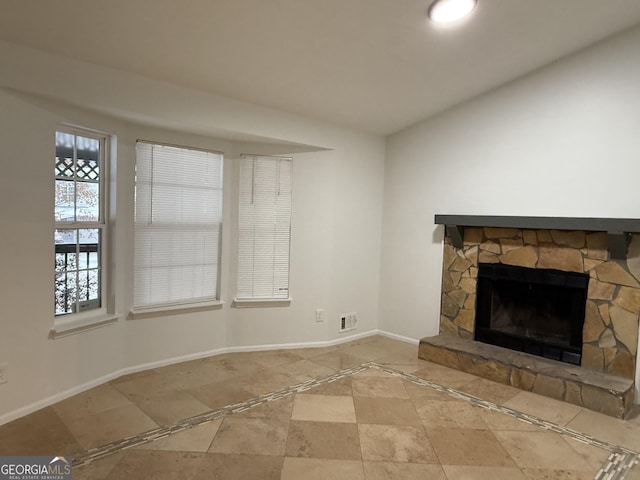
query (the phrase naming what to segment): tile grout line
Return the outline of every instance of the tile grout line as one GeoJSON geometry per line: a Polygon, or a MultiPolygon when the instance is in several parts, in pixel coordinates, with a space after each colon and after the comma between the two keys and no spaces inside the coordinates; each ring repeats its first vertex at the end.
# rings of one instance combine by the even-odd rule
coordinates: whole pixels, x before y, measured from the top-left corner
{"type": "Polygon", "coordinates": [[[431,381],[373,362],[366,362],[361,365],[341,370],[333,374],[297,384],[254,397],[245,401],[229,405],[184,419],[174,424],[161,427],[90,449],[83,454],[73,457],[73,467],[82,466],[120,451],[156,441],[228,415],[245,411],[258,406],[310,390],[318,386],[330,383],[346,377],[355,375],[372,368],[421,386],[427,387],[485,409],[505,414],[529,424],[535,425],[547,430],[567,436],[581,442],[610,452],[608,459],[595,476],[594,480],[623,480],[634,465],[638,463],[640,455],[636,452],[617,445],[602,441],[589,435],[553,423],[525,413],[484,400],[471,394],[440,385],[431,381]]]}

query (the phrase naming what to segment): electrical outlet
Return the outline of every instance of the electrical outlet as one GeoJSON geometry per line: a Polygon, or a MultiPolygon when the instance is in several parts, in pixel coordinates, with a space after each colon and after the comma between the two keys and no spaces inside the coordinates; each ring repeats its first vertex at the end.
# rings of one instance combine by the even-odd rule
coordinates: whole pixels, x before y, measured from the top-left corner
{"type": "Polygon", "coordinates": [[[323,309],[317,309],[315,313],[315,321],[319,323],[323,323],[325,320],[325,313],[323,309]]]}
{"type": "Polygon", "coordinates": [[[8,383],[8,365],[7,363],[4,363],[0,364],[0,384],[8,383]]]}

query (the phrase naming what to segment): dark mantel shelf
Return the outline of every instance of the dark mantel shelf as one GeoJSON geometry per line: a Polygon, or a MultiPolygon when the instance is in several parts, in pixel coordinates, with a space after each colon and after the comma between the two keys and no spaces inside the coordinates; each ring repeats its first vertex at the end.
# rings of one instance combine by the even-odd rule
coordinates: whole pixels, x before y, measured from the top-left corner
{"type": "Polygon", "coordinates": [[[435,214],[435,223],[445,225],[455,247],[462,248],[463,244],[464,227],[491,227],[533,229],[574,230],[607,232],[609,248],[612,258],[625,259],[631,233],[640,232],[640,219],[606,218],[553,217],[501,216],[451,215],[435,214]]]}

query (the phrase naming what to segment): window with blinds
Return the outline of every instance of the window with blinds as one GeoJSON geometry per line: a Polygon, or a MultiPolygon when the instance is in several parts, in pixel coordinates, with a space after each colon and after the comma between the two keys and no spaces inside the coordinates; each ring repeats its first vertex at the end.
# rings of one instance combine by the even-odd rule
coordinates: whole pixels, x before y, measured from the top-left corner
{"type": "Polygon", "coordinates": [[[223,157],[220,153],[143,142],[138,141],[136,149],[135,237],[134,308],[156,307],[170,305],[196,303],[217,300],[222,220],[223,157]]]}
{"type": "Polygon", "coordinates": [[[292,158],[244,155],[241,159],[239,187],[239,220],[237,281],[236,300],[276,300],[289,298],[289,273],[290,229],[292,189],[292,158]]]}

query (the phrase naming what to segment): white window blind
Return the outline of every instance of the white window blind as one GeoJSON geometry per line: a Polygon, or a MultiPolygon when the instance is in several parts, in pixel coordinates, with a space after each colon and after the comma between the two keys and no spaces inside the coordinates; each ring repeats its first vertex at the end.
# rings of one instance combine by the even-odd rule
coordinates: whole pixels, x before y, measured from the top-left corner
{"type": "Polygon", "coordinates": [[[292,158],[245,155],[241,158],[239,197],[239,226],[237,288],[236,296],[237,300],[264,299],[289,299],[289,260],[292,183],[292,158]]]}
{"type": "Polygon", "coordinates": [[[217,153],[142,142],[137,142],[136,154],[134,308],[217,300],[222,217],[223,156],[217,153]]]}

